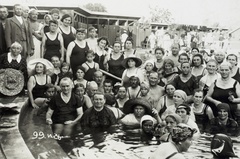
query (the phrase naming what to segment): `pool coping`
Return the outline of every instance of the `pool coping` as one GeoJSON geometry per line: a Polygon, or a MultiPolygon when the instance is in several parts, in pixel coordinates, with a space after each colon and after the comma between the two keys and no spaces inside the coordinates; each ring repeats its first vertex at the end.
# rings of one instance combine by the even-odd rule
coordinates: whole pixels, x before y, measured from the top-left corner
{"type": "Polygon", "coordinates": [[[19,120],[20,114],[22,107],[23,107],[28,104],[28,97],[24,96],[20,96],[16,97],[4,97],[0,98],[0,102],[3,104],[7,104],[14,103],[18,105],[18,107],[13,109],[16,110],[20,113],[18,114],[10,115],[6,115],[4,113],[1,118],[2,119],[9,119],[15,122],[16,124],[16,126],[9,128],[0,128],[0,137],[1,135],[0,141],[0,145],[1,149],[0,154],[0,158],[7,158],[15,159],[13,158],[22,159],[26,159],[26,158],[30,159],[34,159],[33,155],[32,154],[29,149],[25,143],[19,130],[19,120]]]}

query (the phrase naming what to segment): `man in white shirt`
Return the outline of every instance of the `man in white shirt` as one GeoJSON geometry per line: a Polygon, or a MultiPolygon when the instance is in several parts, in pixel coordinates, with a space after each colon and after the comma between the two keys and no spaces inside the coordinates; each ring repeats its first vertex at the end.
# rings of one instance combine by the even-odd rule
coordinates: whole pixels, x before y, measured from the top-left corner
{"type": "Polygon", "coordinates": [[[94,27],[89,27],[88,32],[89,38],[86,39],[88,45],[90,50],[93,50],[95,52],[97,45],[96,30],[94,27]]]}

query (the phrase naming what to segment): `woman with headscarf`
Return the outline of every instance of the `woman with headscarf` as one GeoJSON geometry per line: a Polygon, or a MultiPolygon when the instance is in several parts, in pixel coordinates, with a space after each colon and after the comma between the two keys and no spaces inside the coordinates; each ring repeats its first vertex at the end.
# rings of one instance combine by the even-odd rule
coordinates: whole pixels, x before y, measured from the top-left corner
{"type": "Polygon", "coordinates": [[[166,110],[161,112],[164,112],[161,114],[161,118],[164,120],[168,114],[172,114],[175,113],[176,109],[180,104],[185,103],[185,102],[187,98],[187,96],[185,92],[181,90],[175,90],[173,96],[173,100],[174,104],[168,106],[166,110]]]}
{"type": "Polygon", "coordinates": [[[226,103],[221,103],[217,105],[217,113],[218,113],[217,117],[214,118],[210,120],[210,124],[209,122],[207,132],[212,133],[210,134],[222,133],[227,135],[231,135],[238,136],[239,134],[239,128],[238,124],[235,120],[231,118],[230,109],[229,105],[226,103]]]}
{"type": "Polygon", "coordinates": [[[188,125],[180,123],[175,128],[174,126],[171,133],[172,141],[160,144],[155,152],[151,155],[149,159],[172,159],[185,159],[185,158],[182,153],[182,152],[186,152],[188,150],[192,143],[192,138],[195,132],[195,130],[188,126],[188,125]]]}
{"type": "Polygon", "coordinates": [[[141,133],[141,141],[147,144],[149,144],[150,140],[151,141],[155,134],[154,131],[155,123],[154,125],[155,120],[154,122],[155,119],[152,116],[148,115],[144,115],[141,119],[140,123],[141,133]]]}
{"type": "Polygon", "coordinates": [[[223,159],[223,158],[225,159],[236,158],[234,157],[238,158],[238,157],[234,152],[233,143],[230,137],[224,134],[215,134],[211,141],[211,152],[213,155],[213,159],[223,159]]]}
{"type": "Polygon", "coordinates": [[[200,133],[199,129],[197,125],[190,117],[191,109],[189,105],[185,104],[180,104],[176,109],[176,114],[177,114],[181,117],[182,121],[180,122],[186,124],[192,128],[196,129],[196,134],[193,136],[197,138],[198,136],[199,138],[200,133]]]}

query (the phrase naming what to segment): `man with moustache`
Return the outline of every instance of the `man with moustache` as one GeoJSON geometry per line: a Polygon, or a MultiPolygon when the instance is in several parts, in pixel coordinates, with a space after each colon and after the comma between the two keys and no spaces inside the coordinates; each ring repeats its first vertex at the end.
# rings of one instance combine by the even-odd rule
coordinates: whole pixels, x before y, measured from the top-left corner
{"type": "Polygon", "coordinates": [[[28,54],[30,56],[32,56],[34,52],[34,47],[32,35],[32,29],[30,29],[30,23],[22,17],[23,9],[22,11],[22,6],[19,4],[15,4],[13,8],[14,14],[14,16],[13,17],[6,20],[5,35],[6,40],[7,48],[10,48],[11,44],[15,42],[19,42],[22,46],[22,48],[23,48],[21,53],[23,56],[23,57],[27,58],[28,54]]]}

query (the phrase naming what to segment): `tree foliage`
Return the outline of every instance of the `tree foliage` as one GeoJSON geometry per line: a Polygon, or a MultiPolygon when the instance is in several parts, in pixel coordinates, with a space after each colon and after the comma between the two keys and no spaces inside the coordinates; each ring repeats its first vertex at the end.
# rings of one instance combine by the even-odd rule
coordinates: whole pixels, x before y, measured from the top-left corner
{"type": "Polygon", "coordinates": [[[89,3],[85,5],[84,6],[84,7],[91,11],[102,12],[107,12],[107,11],[106,7],[99,3],[89,3]]]}
{"type": "Polygon", "coordinates": [[[171,12],[167,9],[160,8],[157,6],[153,7],[150,7],[150,14],[151,18],[150,16],[152,22],[164,23],[168,23],[166,24],[172,23],[174,19],[173,18],[171,12]]]}

